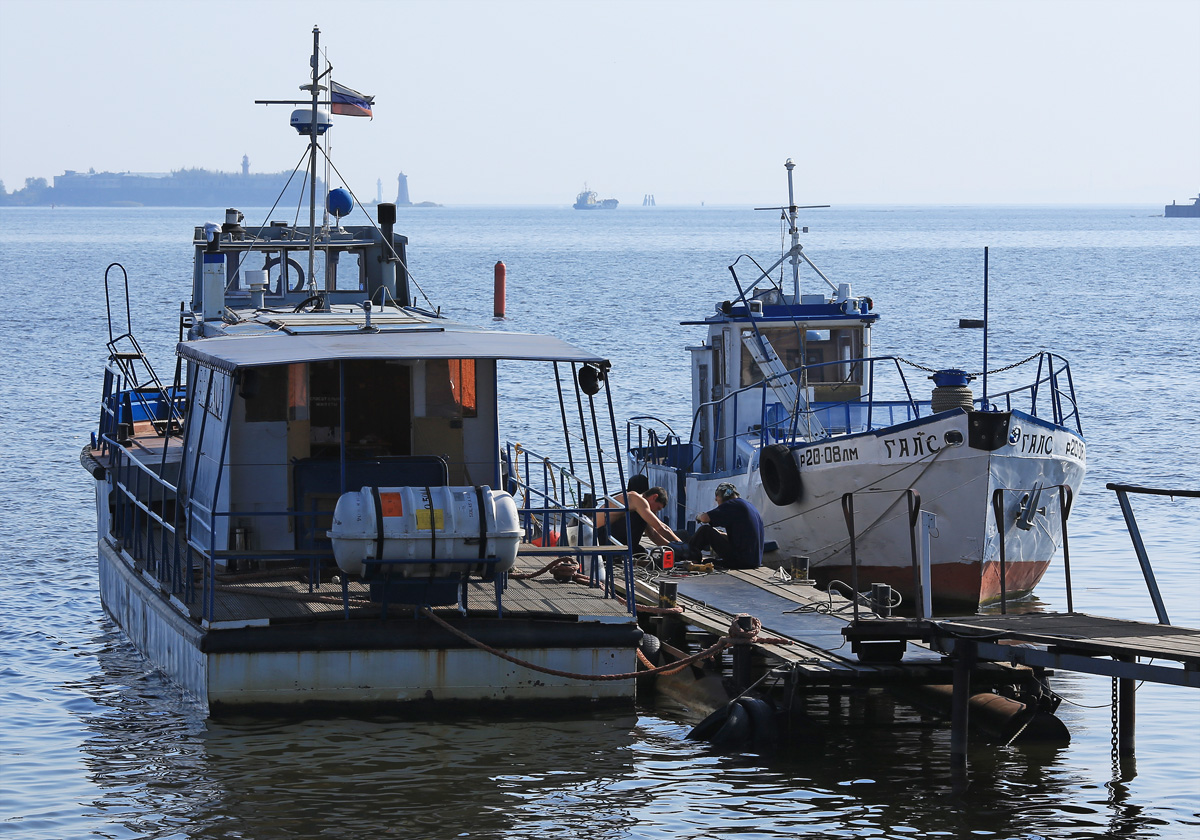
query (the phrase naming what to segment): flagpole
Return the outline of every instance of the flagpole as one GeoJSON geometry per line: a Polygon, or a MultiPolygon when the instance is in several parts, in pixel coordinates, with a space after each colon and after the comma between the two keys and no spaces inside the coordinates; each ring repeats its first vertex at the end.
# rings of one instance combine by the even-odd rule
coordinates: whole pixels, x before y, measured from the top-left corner
{"type": "Polygon", "coordinates": [[[314,26],[313,33],[314,48],[311,63],[311,92],[312,104],[310,134],[310,228],[308,272],[310,294],[316,294],[315,267],[315,240],[316,236],[315,215],[318,141],[317,137],[318,105],[319,27],[314,26]]]}
{"type": "MultiPolygon", "coordinates": [[[[330,178],[331,144],[331,137],[328,133],[325,137],[324,169],[326,178],[325,185],[327,192],[332,189],[330,178]]],[[[328,201],[323,201],[323,222],[322,227],[323,235],[327,236],[329,229],[329,214],[328,201]]],[[[330,112],[332,118],[332,94],[333,90],[332,67],[326,58],[326,69],[325,73],[328,77],[330,85],[330,112]]],[[[327,257],[326,262],[326,275],[325,279],[326,289],[330,284],[330,266],[327,257]]]]}

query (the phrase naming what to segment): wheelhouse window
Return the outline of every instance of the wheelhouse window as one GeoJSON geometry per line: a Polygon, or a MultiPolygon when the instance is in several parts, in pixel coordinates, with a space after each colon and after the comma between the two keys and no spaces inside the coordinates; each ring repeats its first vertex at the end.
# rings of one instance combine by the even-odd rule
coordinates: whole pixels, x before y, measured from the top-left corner
{"type": "MultiPolygon", "coordinates": [[[[862,356],[862,330],[857,327],[813,330],[801,324],[782,327],[761,328],[760,332],[771,344],[786,369],[792,371],[793,379],[799,380],[799,367],[806,366],[807,384],[838,383],[861,385],[863,377],[862,365],[850,362],[862,356]]],[[[763,372],[748,350],[742,347],[740,387],[746,387],[762,382],[764,378],[763,372]]],[[[745,331],[743,335],[753,335],[752,331],[745,331]]]]}
{"type": "Polygon", "coordinates": [[[344,362],[315,362],[304,365],[293,365],[289,377],[289,415],[302,424],[307,414],[309,457],[339,458],[342,439],[342,417],[346,420],[345,439],[348,457],[367,458],[411,454],[411,368],[401,363],[382,360],[357,360],[344,362]],[[342,385],[338,368],[344,371],[345,412],[341,405],[342,385]]]}
{"type": "Polygon", "coordinates": [[[448,417],[458,419],[477,416],[476,375],[474,359],[453,359],[449,360],[429,360],[426,364],[426,415],[432,417],[448,417]]]}

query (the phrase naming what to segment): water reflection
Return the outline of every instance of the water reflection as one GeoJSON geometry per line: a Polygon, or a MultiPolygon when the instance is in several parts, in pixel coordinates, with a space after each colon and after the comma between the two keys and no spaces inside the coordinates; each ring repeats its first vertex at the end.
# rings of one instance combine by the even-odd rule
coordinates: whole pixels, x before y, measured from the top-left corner
{"type": "Polygon", "coordinates": [[[1129,764],[1105,791],[1071,764],[1071,748],[971,746],[969,787],[957,793],[951,781],[948,731],[944,724],[901,705],[885,694],[851,692],[846,697],[812,698],[808,715],[825,737],[769,761],[750,755],[719,755],[685,737],[691,726],[685,710],[668,706],[642,709],[640,714],[601,714],[573,719],[513,719],[411,720],[398,716],[316,718],[294,721],[237,718],[209,720],[115,637],[118,644],[98,643],[101,672],[76,686],[96,704],[82,716],[88,730],[82,758],[98,796],[90,815],[115,827],[112,836],[215,838],[324,837],[525,837],[654,838],[788,837],[813,832],[830,837],[927,835],[1013,837],[1161,837],[1163,825],[1128,790],[1129,764]]]}
{"type": "Polygon", "coordinates": [[[210,720],[140,659],[120,645],[100,645],[101,673],[76,686],[96,700],[96,711],[84,717],[89,734],[82,747],[83,762],[101,796],[94,804],[97,815],[141,836],[248,837],[394,836],[431,838],[511,836],[516,829],[540,834],[539,826],[572,827],[597,838],[626,836],[648,799],[639,786],[626,784],[633,774],[636,716],[631,713],[602,714],[571,719],[467,719],[452,721],[409,720],[399,716],[317,718],[287,721],[252,718],[210,720]]]}

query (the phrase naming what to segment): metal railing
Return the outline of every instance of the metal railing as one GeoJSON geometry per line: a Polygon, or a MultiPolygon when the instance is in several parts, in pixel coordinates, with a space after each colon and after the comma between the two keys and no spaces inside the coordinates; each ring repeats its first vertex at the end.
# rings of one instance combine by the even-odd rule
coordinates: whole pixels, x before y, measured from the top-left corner
{"type": "MultiPolygon", "coordinates": [[[[800,431],[815,425],[823,430],[822,437],[869,431],[933,414],[930,400],[917,400],[901,365],[907,361],[893,355],[849,360],[839,360],[798,367],[700,404],[692,418],[692,430],[687,443],[664,422],[654,417],[644,415],[627,420],[626,449],[637,457],[644,455],[693,473],[705,453],[698,438],[702,416],[710,416],[709,431],[713,461],[701,472],[719,472],[733,468],[722,455],[731,440],[748,439],[764,446],[771,442],[800,443],[811,439],[800,431]],[[784,418],[771,417],[774,404],[767,398],[773,381],[787,375],[802,383],[812,371],[833,366],[867,366],[867,393],[839,402],[813,402],[806,408],[799,406],[784,418]],[[877,395],[877,364],[894,365],[904,399],[883,399],[877,395]],[[757,425],[742,429],[738,422],[739,396],[756,391],[762,394],[757,425]],[[651,420],[669,429],[665,436],[637,421],[651,420]],[[717,430],[724,428],[732,430],[718,436],[717,430]],[[686,464],[679,459],[683,453],[686,464]]],[[[1038,359],[1034,382],[985,397],[973,400],[980,409],[1011,410],[1019,408],[1035,416],[1049,415],[1055,424],[1065,426],[1071,423],[1080,431],[1080,417],[1068,360],[1053,353],[1041,352],[1019,364],[1038,359]]]]}
{"type": "Polygon", "coordinates": [[[591,483],[551,459],[517,444],[508,443],[504,452],[510,471],[507,490],[516,498],[521,497],[518,514],[531,542],[546,553],[553,547],[555,556],[572,556],[587,564],[590,586],[603,588],[605,597],[617,598],[613,566],[616,559],[621,558],[626,605],[631,614],[635,612],[633,554],[637,547],[632,545],[628,508],[604,488],[595,488],[591,483]],[[609,516],[622,511],[625,543],[621,545],[600,545],[596,543],[594,523],[596,515],[602,512],[609,516]],[[573,526],[578,534],[574,543],[570,542],[567,532],[573,526]]]}
{"type": "MultiPolygon", "coordinates": [[[[243,511],[211,510],[194,498],[180,502],[178,485],[166,479],[137,458],[114,438],[106,437],[104,441],[108,447],[112,491],[109,542],[136,563],[142,563],[144,572],[185,603],[201,599],[201,617],[210,621],[214,618],[218,563],[229,565],[238,561],[298,561],[308,565],[310,591],[314,589],[321,561],[334,559],[332,549],[293,549],[255,550],[242,546],[217,548],[218,521],[247,516],[243,511]],[[189,516],[207,521],[207,541],[188,536],[187,520],[189,516]],[[196,592],[196,571],[201,571],[201,590],[196,592]]],[[[286,517],[298,523],[302,520],[331,515],[329,511],[288,511],[253,511],[254,518],[286,517]]]]}
{"type": "MultiPolygon", "coordinates": [[[[918,526],[920,522],[921,504],[920,494],[911,487],[898,492],[905,497],[907,505],[914,598],[916,617],[920,619],[929,618],[926,607],[929,602],[931,582],[929,578],[930,571],[927,563],[922,563],[918,543],[918,526]]],[[[851,586],[853,593],[853,617],[855,622],[859,622],[860,606],[859,574],[854,504],[855,492],[848,492],[842,495],[841,504],[849,535],[851,566],[851,586]]],[[[871,493],[889,493],[897,491],[875,490],[860,490],[858,494],[871,493]]]]}
{"type": "Polygon", "coordinates": [[[1148,488],[1117,483],[1107,483],[1106,488],[1115,491],[1120,506],[1152,601],[1160,624],[1169,625],[1170,621],[1143,541],[1129,499],[1129,494],[1134,494],[1189,498],[1200,498],[1200,490],[1172,490],[1148,488]]]}

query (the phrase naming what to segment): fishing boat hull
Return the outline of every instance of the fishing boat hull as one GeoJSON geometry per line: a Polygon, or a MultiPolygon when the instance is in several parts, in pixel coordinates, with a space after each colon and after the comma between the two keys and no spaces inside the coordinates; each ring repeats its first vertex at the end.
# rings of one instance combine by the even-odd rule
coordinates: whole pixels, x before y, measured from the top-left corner
{"type": "MultiPolygon", "coordinates": [[[[427,621],[400,618],[347,622],[327,619],[274,624],[268,619],[197,622],[188,616],[188,608],[106,541],[100,540],[98,556],[101,601],[106,612],[148,660],[212,713],[312,706],[346,707],[444,704],[541,708],[546,704],[631,705],[634,695],[634,679],[586,680],[535,671],[476,648],[427,621]]],[[[462,623],[474,637],[512,657],[564,674],[613,675],[636,671],[635,649],[640,632],[632,620],[610,616],[580,616],[574,621],[472,619],[462,623]]]]}
{"type": "MultiPolygon", "coordinates": [[[[932,601],[938,611],[970,609],[1000,600],[1027,596],[1041,579],[1062,540],[1062,509],[1079,489],[1084,472],[1084,443],[1078,434],[1021,412],[987,413],[957,409],[873,432],[834,437],[799,446],[792,451],[800,486],[799,499],[781,506],[770,500],[758,462],[742,476],[739,489],[761,511],[769,540],[776,541],[780,550],[766,561],[787,567],[794,557],[807,556],[811,575],[823,588],[837,580],[861,590],[873,583],[888,583],[906,600],[914,597],[913,545],[921,553],[919,524],[910,517],[914,510],[934,515],[929,542],[932,601]],[[855,538],[852,551],[848,515],[852,513],[855,538]],[[1003,538],[1004,584],[1001,580],[1001,534],[1003,538]],[[996,498],[1003,527],[997,526],[996,498]]],[[[730,478],[688,476],[688,498],[710,499],[717,483],[730,478]]]]}

